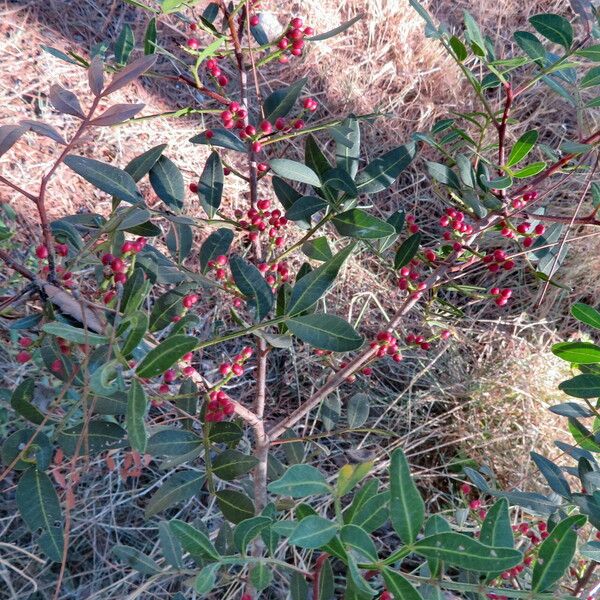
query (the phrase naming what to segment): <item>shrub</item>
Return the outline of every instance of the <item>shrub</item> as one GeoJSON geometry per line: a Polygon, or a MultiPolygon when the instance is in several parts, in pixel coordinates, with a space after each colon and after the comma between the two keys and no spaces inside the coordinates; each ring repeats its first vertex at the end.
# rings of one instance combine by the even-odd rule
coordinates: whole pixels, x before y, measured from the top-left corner
{"type": "MultiPolygon", "coordinates": [[[[553,350],[583,371],[561,387],[587,404],[566,403],[552,409],[567,418],[577,445],[562,448],[579,463],[564,470],[539,454],[532,456],[555,495],[496,490],[490,470],[464,469],[480,493],[464,482],[440,514],[430,514],[411,476],[405,452],[391,441],[385,482],[373,477],[374,462],[349,463],[326,473],[307,462],[303,442],[327,438],[341,411],[337,392],[369,378],[374,363],[397,362],[449,342],[466,303],[488,303],[492,312],[509,305],[514,291],[504,283],[520,260],[527,285],[562,286],[556,273],[567,251],[570,227],[597,225],[600,190],[594,182],[599,131],[563,141],[559,149],[539,142],[540,132],[519,126],[538,89],[547,86],[578,116],[599,103],[586,92],[599,83],[597,29],[590,5],[576,2],[578,36],[568,18],[551,13],[532,16],[529,30],[513,34],[519,53],[504,56],[467,13],[461,35],[436,24],[420,3],[410,2],[426,22],[425,34],[438,40],[462,71],[479,107],[437,122],[431,129],[365,163],[361,155],[360,127],[381,126],[378,113],[323,119],[318,101],[304,94],[305,79],[267,93],[258,73],[273,60],[284,64],[302,55],[306,46],[350,28],[360,17],[318,35],[299,17],[291,17],[280,34],[269,39],[251,2],[209,3],[201,16],[187,10],[195,1],[164,0],[159,8],[129,0],[149,17],[142,50],[136,51],[132,30],[126,25],[114,43],[97,46],[88,58],[47,48],[54,56],[80,65],[87,73],[91,97],[84,103],[68,89],[53,85],[49,96],[54,108],[80,124],[69,140],[46,123],[29,120],[0,128],[0,152],[5,153],[27,132],[49,137],[61,150],[34,193],[1,176],[0,182],[18,192],[38,211],[41,239],[22,261],[6,227],[0,257],[19,277],[20,295],[36,294],[38,310],[10,325],[16,360],[31,371],[13,390],[9,403],[23,423],[6,437],[2,449],[5,480],[15,481],[18,511],[46,560],[57,565],[53,597],[68,596],[63,575],[76,569],[71,522],[87,479],[100,463],[124,483],[136,479],[144,491],[129,502],[131,510],[143,503],[144,513],[126,536],[130,544],[111,544],[116,569],[131,570],[163,584],[162,597],[190,585],[198,596],[319,598],[441,598],[445,590],[467,598],[549,598],[579,596],[590,586],[599,550],[590,527],[599,524],[598,411],[600,349],[588,342],[559,343],[553,350]],[[211,150],[198,179],[188,184],[163,143],[147,149],[122,168],[77,152],[94,128],[134,123],[143,104],[110,104],[110,96],[142,75],[182,83],[200,93],[206,102],[181,114],[199,114],[209,123],[189,141],[211,150]],[[327,298],[342,268],[352,269],[358,256],[369,258],[390,288],[386,305],[394,310],[379,331],[360,334],[361,317],[350,322],[332,312],[336,305],[327,298]],[[399,208],[384,220],[370,208],[415,161],[423,165],[445,209],[436,231],[422,231],[416,217],[399,208]],[[113,199],[110,215],[80,213],[49,221],[46,204],[52,178],[65,166],[113,199]],[[284,415],[269,392],[269,380],[285,376],[279,360],[310,346],[310,363],[303,367],[315,390],[284,415]],[[157,26],[165,14],[187,34],[180,59],[161,45],[157,26]],[[581,184],[580,200],[570,215],[552,213],[553,189],[581,184]],[[423,318],[418,330],[400,332],[406,315],[416,307],[423,318]],[[225,195],[232,177],[247,188],[235,205],[225,195]],[[480,269],[489,272],[490,287],[476,287],[471,276],[480,269]],[[319,409],[320,431],[308,431],[301,424],[319,409]],[[152,204],[138,186],[145,177],[161,205],[152,204]],[[289,140],[304,140],[304,161],[289,151],[289,140]],[[161,59],[187,67],[187,73],[166,74],[161,59]],[[193,498],[207,515],[179,511],[193,498]],[[578,477],[585,489],[572,493],[567,476],[578,477]],[[42,408],[35,400],[41,388],[52,397],[42,408]],[[201,206],[203,218],[193,216],[189,203],[201,206]],[[580,423],[582,418],[596,418],[592,431],[580,423]],[[150,463],[161,464],[159,478],[148,470],[150,463]]],[[[350,435],[369,420],[367,398],[355,394],[346,408],[350,435]]],[[[575,305],[575,316],[595,328],[600,318],[591,306],[575,305]]]]}

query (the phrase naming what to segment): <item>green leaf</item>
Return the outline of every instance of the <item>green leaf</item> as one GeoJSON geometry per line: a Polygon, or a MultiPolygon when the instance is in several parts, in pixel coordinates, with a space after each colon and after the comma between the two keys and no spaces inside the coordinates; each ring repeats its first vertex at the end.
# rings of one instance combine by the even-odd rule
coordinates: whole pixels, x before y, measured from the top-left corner
{"type": "Polygon", "coordinates": [[[112,548],[112,553],[116,556],[118,560],[140,573],[146,575],[152,575],[157,573],[161,570],[158,564],[152,559],[139,550],[129,546],[118,544],[112,548]]]}
{"type": "Polygon", "coordinates": [[[340,235],[354,237],[360,239],[375,239],[384,238],[394,234],[395,230],[393,226],[378,218],[371,215],[363,210],[355,208],[336,215],[331,221],[340,235]]]}
{"type": "Polygon", "coordinates": [[[286,210],[290,208],[297,199],[299,199],[302,195],[286,182],[278,177],[274,176],[272,179],[272,183],[273,189],[279,201],[286,210]]]}
{"type": "Polygon", "coordinates": [[[347,464],[342,467],[339,471],[336,488],[336,495],[341,497],[348,493],[365,477],[366,477],[373,467],[373,462],[369,461],[355,465],[347,464]]]}
{"type": "Polygon", "coordinates": [[[515,41],[522,50],[532,59],[536,61],[544,60],[546,56],[546,52],[540,40],[532,33],[525,31],[516,31],[513,35],[515,41]]]}
{"type": "Polygon", "coordinates": [[[466,48],[462,41],[456,36],[452,36],[449,40],[450,45],[455,54],[457,60],[460,62],[464,61],[467,57],[468,53],[466,48]]]}
{"type": "Polygon", "coordinates": [[[348,400],[347,407],[347,420],[350,428],[359,428],[367,421],[370,409],[370,399],[368,395],[363,393],[356,393],[348,400]]]}
{"type": "Polygon", "coordinates": [[[253,540],[267,527],[272,523],[271,518],[266,516],[256,516],[242,521],[235,526],[233,533],[233,537],[236,548],[243,554],[245,554],[248,544],[253,540]]]}
{"type": "Polygon", "coordinates": [[[571,396],[578,398],[593,398],[600,397],[600,376],[592,374],[581,374],[559,384],[559,389],[571,396]]]}
{"type": "Polygon", "coordinates": [[[600,562],[600,541],[592,541],[580,547],[580,553],[586,558],[592,561],[600,562]]]}
{"type": "Polygon", "coordinates": [[[269,492],[280,495],[287,496],[294,498],[301,498],[313,495],[330,493],[331,489],[321,472],[317,469],[309,465],[298,464],[289,468],[281,478],[269,484],[268,488],[269,492]]]}
{"type": "Polygon", "coordinates": [[[520,179],[535,176],[546,168],[546,163],[542,161],[536,162],[526,166],[518,170],[511,173],[513,177],[520,179]]]}
{"type": "Polygon", "coordinates": [[[390,500],[390,496],[389,492],[382,492],[366,499],[364,503],[356,509],[350,518],[350,522],[360,527],[368,532],[372,532],[385,524],[389,517],[389,512],[388,507],[390,500]]]}
{"type": "Polygon", "coordinates": [[[346,548],[353,551],[363,560],[376,562],[378,559],[378,553],[374,542],[367,532],[356,525],[350,524],[343,526],[340,532],[340,539],[346,548]]]}
{"type": "Polygon", "coordinates": [[[579,321],[597,329],[600,329],[600,312],[592,307],[582,303],[575,303],[571,308],[571,314],[579,321]]]}
{"type": "Polygon", "coordinates": [[[387,567],[385,567],[382,572],[386,588],[392,595],[395,600],[422,600],[422,597],[419,593],[406,578],[399,573],[387,567]]]}
{"type": "Polygon", "coordinates": [[[348,573],[350,581],[356,589],[358,593],[363,595],[366,598],[372,598],[376,591],[371,587],[363,576],[355,558],[352,554],[347,554],[347,561],[348,573]]]}
{"type": "Polygon", "coordinates": [[[62,515],[57,494],[48,475],[33,466],[24,472],[19,480],[16,491],[16,502],[21,516],[29,529],[34,532],[40,529],[51,531],[58,523],[62,524],[62,515]]]}
{"type": "MultiPolygon", "coordinates": [[[[452,528],[446,519],[440,515],[434,514],[426,521],[424,529],[424,535],[427,536],[445,532],[451,532],[452,528]]],[[[438,577],[440,576],[443,563],[435,559],[430,558],[427,562],[432,577],[438,577]]]]}
{"type": "Polygon", "coordinates": [[[172,566],[177,569],[183,568],[183,552],[178,539],[173,534],[169,526],[169,523],[165,521],[158,522],[159,541],[161,552],[167,562],[172,566]]]}
{"type": "Polygon", "coordinates": [[[600,85],[600,67],[593,67],[584,75],[580,82],[580,88],[584,89],[598,85],[600,85]]]}
{"type": "Polygon", "coordinates": [[[553,354],[566,361],[579,364],[594,364],[600,362],[600,347],[595,344],[587,342],[561,342],[553,345],[551,349],[553,354]]]}
{"type": "Polygon", "coordinates": [[[514,537],[511,525],[508,502],[505,498],[501,498],[488,510],[485,518],[482,524],[479,541],[488,546],[514,548],[514,537]]]}
{"type": "Polygon", "coordinates": [[[47,333],[59,337],[71,342],[78,344],[99,345],[108,343],[109,339],[105,336],[93,333],[81,328],[72,326],[65,323],[53,322],[42,325],[42,329],[47,333]]]}
{"type": "Polygon", "coordinates": [[[156,18],[152,18],[148,23],[145,33],[144,38],[144,55],[150,55],[154,54],[156,50],[157,34],[156,18]]]}
{"type": "Polygon", "coordinates": [[[244,494],[240,492],[232,490],[221,490],[215,494],[218,506],[226,519],[233,523],[238,523],[254,516],[255,512],[254,504],[250,498],[244,494]]]}
{"type": "Polygon", "coordinates": [[[285,215],[287,219],[294,221],[310,221],[311,216],[327,207],[327,202],[321,198],[314,196],[302,196],[296,200],[292,206],[287,210],[285,215]]]}
{"type": "Polygon", "coordinates": [[[83,423],[61,431],[58,435],[56,440],[67,456],[73,456],[78,448],[80,453],[85,452],[89,449],[89,454],[98,454],[111,449],[125,446],[126,442],[126,431],[118,424],[111,422],[94,420],[90,422],[85,428],[83,423]],[[80,439],[84,433],[85,429],[85,438],[80,445],[80,439]]]}
{"type": "Polygon", "coordinates": [[[464,21],[466,29],[466,36],[473,49],[474,52],[477,56],[484,57],[485,55],[486,44],[478,24],[469,12],[465,10],[463,13],[464,21]]]}
{"type": "Polygon", "coordinates": [[[307,80],[306,78],[303,78],[289,86],[275,90],[265,100],[263,104],[265,119],[273,123],[280,117],[285,117],[292,109],[298,99],[307,80]]]}
{"type": "Polygon", "coordinates": [[[480,179],[481,183],[488,189],[496,189],[500,190],[507,189],[512,185],[513,181],[511,176],[508,175],[503,177],[499,177],[492,180],[482,176],[480,179]]]}
{"type": "Polygon", "coordinates": [[[266,561],[261,561],[252,566],[250,572],[250,582],[256,591],[261,591],[268,588],[273,579],[273,573],[266,561]]]}
{"type": "Polygon", "coordinates": [[[447,563],[470,571],[483,572],[491,572],[502,571],[512,568],[522,561],[523,555],[517,550],[511,548],[491,547],[485,545],[474,539],[462,534],[451,532],[432,535],[413,543],[411,547],[415,553],[431,558],[443,561],[447,563]]]}
{"type": "Polygon", "coordinates": [[[42,424],[45,420],[45,416],[32,402],[34,398],[35,382],[35,378],[25,378],[15,389],[11,396],[11,406],[16,412],[29,421],[38,425],[42,424]]]}
{"type": "Polygon", "coordinates": [[[161,200],[170,208],[178,209],[183,207],[185,195],[185,188],[183,176],[175,163],[162,154],[149,171],[150,182],[154,191],[161,200]]]}
{"type": "Polygon", "coordinates": [[[216,151],[212,151],[207,160],[205,166],[198,183],[198,194],[202,207],[211,219],[213,218],[220,206],[223,192],[224,176],[222,164],[219,154],[216,151]]]}
{"type": "Polygon", "coordinates": [[[592,45],[575,51],[575,55],[581,56],[595,62],[600,62],[600,44],[595,44],[597,45],[592,45]]]}
{"type": "Polygon", "coordinates": [[[169,368],[179,360],[188,352],[193,351],[198,344],[198,340],[194,337],[182,335],[174,335],[166,339],[148,353],[136,368],[136,372],[139,377],[146,378],[154,377],[162,373],[169,368]]]}
{"type": "Polygon", "coordinates": [[[124,356],[129,356],[138,346],[144,337],[148,329],[148,317],[146,312],[140,311],[136,311],[126,315],[119,325],[118,330],[118,335],[122,336],[126,333],[128,333],[121,346],[121,351],[124,356]]]}
{"type": "Polygon", "coordinates": [[[199,259],[202,272],[206,272],[209,261],[213,260],[218,256],[226,254],[233,240],[234,235],[232,230],[225,228],[219,228],[208,236],[200,248],[199,259]]]}
{"type": "Polygon", "coordinates": [[[208,437],[212,443],[222,443],[234,445],[238,443],[243,436],[243,430],[237,423],[225,421],[224,422],[214,423],[211,426],[208,437]]]}
{"type": "Polygon", "coordinates": [[[366,194],[380,192],[390,187],[404,169],[408,166],[416,156],[417,148],[415,143],[413,142],[399,147],[379,157],[367,165],[364,170],[359,173],[356,178],[356,182],[359,193],[366,194]]]}
{"type": "Polygon", "coordinates": [[[320,41],[328,39],[337,35],[345,31],[351,27],[357,22],[364,17],[364,14],[359,14],[353,18],[332,29],[320,34],[314,35],[305,39],[312,41],[320,41]]]}
{"type": "Polygon", "coordinates": [[[296,315],[309,309],[320,299],[333,284],[342,266],[354,249],[355,244],[351,243],[322,265],[301,278],[293,288],[287,307],[287,311],[289,315],[296,315]]]}
{"type": "Polygon", "coordinates": [[[538,130],[530,130],[523,134],[519,138],[512,148],[505,166],[511,167],[525,158],[534,148],[538,138],[538,130]]]}
{"type": "Polygon", "coordinates": [[[194,589],[196,593],[201,594],[201,597],[205,597],[206,594],[214,590],[216,582],[216,578],[219,570],[221,568],[221,564],[217,562],[204,566],[197,575],[194,581],[194,589]]]}
{"type": "Polygon", "coordinates": [[[569,498],[571,497],[571,491],[567,480],[563,477],[561,469],[551,461],[543,456],[535,452],[530,452],[531,457],[542,474],[547,481],[551,489],[556,493],[564,497],[569,498]]]}
{"type": "Polygon", "coordinates": [[[200,493],[205,480],[203,475],[193,471],[183,471],[175,473],[165,480],[158,490],[153,494],[145,508],[145,518],[148,519],[160,512],[180,503],[192,498],[200,493]]]}
{"type": "Polygon", "coordinates": [[[187,454],[193,451],[202,445],[202,440],[196,433],[180,429],[165,429],[154,434],[149,438],[146,452],[153,456],[179,456],[187,454]]]}
{"type": "Polygon", "coordinates": [[[134,379],[131,383],[128,394],[127,401],[127,408],[126,423],[129,443],[133,449],[141,453],[145,453],[148,437],[146,432],[144,419],[148,408],[148,404],[144,390],[138,381],[134,379]]]}
{"type": "Polygon", "coordinates": [[[323,237],[314,238],[306,242],[302,246],[302,252],[309,258],[320,261],[329,261],[333,256],[327,238],[323,236],[323,237]]]}
{"type": "Polygon", "coordinates": [[[288,159],[271,159],[270,164],[271,168],[274,173],[284,178],[303,183],[319,188],[322,185],[316,172],[309,167],[299,162],[288,159]]]}
{"type": "Polygon", "coordinates": [[[148,56],[144,56],[132,62],[126,67],[118,71],[113,77],[112,81],[105,89],[103,93],[104,97],[120,89],[135,79],[136,79],[152,67],[157,59],[157,55],[150,55],[148,56]]]}
{"type": "Polygon", "coordinates": [[[426,161],[428,174],[436,181],[460,191],[460,182],[456,174],[452,170],[451,168],[446,165],[439,163],[430,161],[426,161]]]}
{"type": "Polygon", "coordinates": [[[343,169],[353,178],[356,176],[359,166],[360,150],[360,128],[358,120],[350,115],[342,124],[338,129],[343,131],[350,130],[348,134],[344,135],[344,139],[349,140],[350,145],[340,143],[336,142],[336,162],[337,166],[343,169]]]}
{"type": "Polygon", "coordinates": [[[578,446],[585,450],[592,452],[600,452],[600,444],[595,442],[594,434],[575,418],[572,417],[568,419],[568,427],[569,431],[574,438],[578,446]]]}
{"type": "Polygon", "coordinates": [[[135,44],[135,40],[133,32],[131,28],[128,24],[125,24],[121,30],[116,42],[114,52],[117,63],[121,65],[126,64],[133,49],[135,44]]]}
{"type": "Polygon", "coordinates": [[[390,467],[390,490],[391,494],[390,505],[390,514],[393,528],[405,544],[413,543],[423,524],[425,516],[425,506],[422,498],[411,476],[409,466],[402,449],[397,449],[392,453],[390,467]]]}
{"type": "Polygon", "coordinates": [[[246,152],[247,148],[243,141],[239,139],[236,135],[227,129],[219,128],[215,128],[210,130],[213,134],[210,138],[206,136],[206,131],[191,138],[189,141],[194,144],[212,145],[213,146],[229,149],[239,152],[246,152]]]}
{"type": "MultiPolygon", "coordinates": [[[[81,108],[80,102],[75,94],[69,90],[64,88],[57,84],[55,84],[50,87],[49,98],[50,102],[58,112],[77,117],[81,119],[85,117],[81,108]]],[[[26,131],[23,127],[19,136],[26,131]]],[[[19,129],[13,129],[13,132],[19,131],[19,129]]],[[[4,127],[17,127],[8,125],[4,127]]],[[[10,142],[9,148],[12,144],[10,142]]]]}
{"type": "Polygon", "coordinates": [[[231,481],[248,473],[258,464],[257,459],[253,456],[234,450],[230,449],[222,452],[213,460],[212,467],[213,474],[223,480],[231,481]]]}
{"type": "Polygon", "coordinates": [[[297,338],[318,348],[335,352],[346,352],[360,348],[363,343],[363,339],[349,323],[343,319],[333,315],[320,313],[294,317],[285,322],[289,329],[297,338]]]}
{"type": "MultiPolygon", "coordinates": [[[[289,591],[291,596],[291,600],[307,600],[309,588],[305,578],[301,573],[295,571],[291,574],[289,586],[289,591]]],[[[320,594],[319,597],[321,598],[325,597],[320,594]]]]}
{"type": "Polygon", "coordinates": [[[421,234],[417,232],[408,237],[397,250],[394,261],[394,269],[399,269],[409,263],[417,253],[419,249],[421,241],[421,234]]]}
{"type": "Polygon", "coordinates": [[[573,528],[581,526],[586,522],[586,517],[582,515],[574,515],[563,520],[555,526],[539,548],[538,557],[534,566],[531,587],[533,592],[543,592],[547,590],[555,583],[560,580],[571,563],[576,549],[577,535],[573,528]]]}
{"type": "Polygon", "coordinates": [[[124,201],[134,204],[143,201],[143,198],[137,189],[135,181],[127,172],[113,166],[94,159],[73,155],[68,155],[64,160],[64,164],[87,181],[102,191],[114,196],[118,199],[124,201]]]}
{"type": "Polygon", "coordinates": [[[317,549],[328,543],[336,534],[339,528],[338,524],[334,522],[316,515],[312,515],[303,519],[297,526],[289,538],[288,542],[293,545],[303,548],[310,549],[317,549]]]}
{"type": "Polygon", "coordinates": [[[52,457],[53,451],[51,443],[46,435],[31,428],[24,428],[16,431],[7,437],[2,446],[1,455],[3,464],[8,467],[14,463],[14,470],[24,470],[30,468],[33,464],[37,465],[40,470],[46,469],[49,465],[52,457]],[[27,450],[23,449],[27,446],[27,450]]]}
{"type": "Polygon", "coordinates": [[[149,322],[149,328],[151,332],[159,331],[171,324],[173,317],[179,315],[182,309],[182,302],[183,296],[187,293],[188,289],[184,287],[180,289],[174,289],[167,292],[158,298],[155,302],[150,315],[149,322]]]}
{"type": "Polygon", "coordinates": [[[344,193],[347,198],[356,198],[358,195],[358,190],[351,176],[342,168],[336,168],[327,170],[323,177],[323,186],[327,188],[335,190],[344,193]]]}
{"type": "Polygon", "coordinates": [[[572,44],[573,38],[573,30],[571,25],[568,20],[556,14],[548,13],[544,13],[530,17],[529,22],[541,35],[552,42],[561,45],[568,50],[572,44]]]}
{"type": "Polygon", "coordinates": [[[197,558],[217,560],[221,557],[207,535],[187,523],[177,519],[174,519],[169,522],[169,527],[182,546],[184,550],[190,554],[193,558],[197,558]]]}
{"type": "Polygon", "coordinates": [[[160,157],[167,146],[167,144],[160,144],[150,149],[138,156],[134,158],[126,165],[124,169],[133,179],[136,182],[142,179],[152,168],[160,157]]]}
{"type": "Polygon", "coordinates": [[[256,320],[260,321],[265,318],[272,308],[274,301],[274,297],[271,289],[258,269],[252,264],[247,262],[238,255],[233,255],[230,260],[230,266],[232,275],[235,283],[239,290],[249,301],[256,311],[256,320]]]}

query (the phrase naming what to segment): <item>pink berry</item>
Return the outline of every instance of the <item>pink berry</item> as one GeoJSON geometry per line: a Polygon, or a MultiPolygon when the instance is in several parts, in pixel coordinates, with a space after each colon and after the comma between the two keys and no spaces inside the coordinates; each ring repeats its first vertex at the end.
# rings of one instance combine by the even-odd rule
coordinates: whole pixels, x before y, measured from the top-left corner
{"type": "Polygon", "coordinates": [[[163,379],[165,383],[173,383],[175,380],[177,376],[176,371],[173,369],[168,369],[168,370],[164,372],[163,379]]]}
{"type": "Polygon", "coordinates": [[[258,15],[252,15],[249,20],[250,26],[255,27],[259,25],[260,19],[258,15]]]}
{"type": "Polygon", "coordinates": [[[17,362],[23,364],[27,362],[31,359],[31,354],[24,350],[22,350],[17,353],[16,358],[17,362]]]}
{"type": "Polygon", "coordinates": [[[112,269],[113,273],[119,273],[124,271],[125,269],[125,265],[123,261],[119,258],[115,258],[111,261],[110,265],[111,269],[112,269]]]}
{"type": "Polygon", "coordinates": [[[47,258],[49,254],[48,248],[44,245],[41,245],[36,248],[35,252],[37,257],[38,258],[42,260],[47,258]]]}
{"type": "Polygon", "coordinates": [[[470,485],[466,483],[464,483],[460,486],[460,490],[463,494],[467,495],[471,493],[472,489],[470,485]]]}
{"type": "Polygon", "coordinates": [[[198,39],[194,38],[189,38],[186,43],[189,48],[193,50],[198,50],[200,47],[200,43],[198,39]]]}
{"type": "Polygon", "coordinates": [[[233,366],[232,364],[232,373],[233,371],[234,375],[239,376],[243,375],[244,371],[244,370],[242,366],[238,364],[234,364],[233,366]]]}

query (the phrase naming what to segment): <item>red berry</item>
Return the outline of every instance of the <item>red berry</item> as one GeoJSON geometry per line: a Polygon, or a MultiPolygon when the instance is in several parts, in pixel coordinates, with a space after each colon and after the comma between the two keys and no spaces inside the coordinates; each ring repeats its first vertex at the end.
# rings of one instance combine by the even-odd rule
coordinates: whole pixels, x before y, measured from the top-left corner
{"type": "Polygon", "coordinates": [[[51,364],[50,369],[52,372],[57,373],[61,371],[62,369],[62,361],[59,359],[55,359],[51,364]]]}
{"type": "Polygon", "coordinates": [[[110,253],[106,253],[101,257],[101,261],[103,265],[107,266],[111,264],[115,257],[111,254],[110,253]]]}
{"type": "Polygon", "coordinates": [[[254,141],[251,146],[253,152],[257,153],[261,151],[262,149],[262,144],[258,141],[254,141]]]}
{"type": "Polygon", "coordinates": [[[110,266],[113,272],[116,273],[123,272],[125,269],[125,265],[123,261],[119,258],[115,258],[111,261],[110,266]]]}
{"type": "Polygon", "coordinates": [[[103,300],[104,304],[108,304],[113,300],[116,295],[116,292],[111,290],[104,295],[103,300]]]}
{"type": "Polygon", "coordinates": [[[197,303],[199,298],[196,294],[189,294],[183,297],[182,303],[184,307],[189,309],[197,303]]]}
{"type": "Polygon", "coordinates": [[[192,377],[195,373],[196,375],[196,370],[191,366],[186,366],[182,371],[183,375],[186,377],[192,377]]]}
{"type": "Polygon", "coordinates": [[[200,42],[198,39],[194,38],[189,38],[186,43],[189,48],[193,50],[198,50],[200,47],[200,42]]]}
{"type": "Polygon", "coordinates": [[[273,130],[272,124],[267,120],[263,120],[260,124],[260,128],[263,133],[266,134],[270,134],[273,130]]]}
{"type": "Polygon", "coordinates": [[[460,486],[460,490],[463,494],[467,495],[471,493],[472,489],[470,485],[466,483],[464,483],[460,486]]]}
{"type": "Polygon", "coordinates": [[[278,117],[275,122],[275,126],[277,130],[282,130],[286,128],[286,122],[284,118],[282,117],[278,117]]]}
{"type": "Polygon", "coordinates": [[[170,391],[169,385],[165,384],[161,384],[159,387],[159,393],[164,394],[165,394],[169,393],[169,389],[170,391]]]}
{"type": "Polygon", "coordinates": [[[193,193],[197,193],[198,191],[198,185],[195,183],[193,182],[189,184],[189,190],[193,193]]]}
{"type": "Polygon", "coordinates": [[[207,130],[206,129],[205,134],[206,139],[212,139],[214,136],[214,132],[211,130],[207,130]]]}
{"type": "Polygon", "coordinates": [[[260,19],[258,15],[252,15],[249,20],[250,26],[255,27],[259,25],[260,19]]]}
{"type": "Polygon", "coordinates": [[[440,335],[441,339],[446,340],[450,338],[451,336],[451,332],[448,330],[443,330],[440,335]]]}
{"type": "Polygon", "coordinates": [[[175,380],[177,376],[176,371],[173,369],[168,369],[168,370],[164,372],[163,379],[165,383],[173,383],[175,380]]]}
{"type": "Polygon", "coordinates": [[[227,77],[224,75],[220,75],[217,79],[218,84],[222,87],[226,86],[227,85],[229,81],[227,77]]]}
{"type": "Polygon", "coordinates": [[[125,273],[119,272],[114,274],[114,282],[117,283],[121,284],[125,284],[127,280],[127,276],[125,273]]]}
{"type": "Polygon", "coordinates": [[[55,247],[57,253],[61,256],[66,257],[68,254],[68,248],[67,244],[56,244],[55,247]]]}
{"type": "Polygon", "coordinates": [[[20,337],[18,341],[19,345],[23,348],[28,348],[33,342],[32,338],[26,337],[20,337]]]}
{"type": "Polygon", "coordinates": [[[263,200],[258,200],[257,205],[258,209],[261,210],[268,210],[270,206],[270,200],[266,199],[261,199],[263,200]]]}
{"type": "Polygon", "coordinates": [[[387,591],[383,591],[381,595],[379,600],[393,600],[393,596],[392,595],[389,591],[385,590],[387,591]]]}
{"type": "Polygon", "coordinates": [[[47,258],[49,254],[48,248],[44,245],[41,245],[36,248],[35,252],[37,257],[38,258],[42,260],[47,258]]]}
{"type": "Polygon", "coordinates": [[[294,17],[290,22],[291,27],[296,28],[301,28],[303,25],[303,20],[299,17],[294,17]]]}
{"type": "Polygon", "coordinates": [[[31,354],[28,352],[24,350],[21,351],[16,354],[16,358],[17,362],[23,364],[27,362],[31,359],[31,354]]]}
{"type": "Polygon", "coordinates": [[[314,35],[315,31],[312,27],[306,27],[303,32],[306,36],[309,36],[314,35]]]}
{"type": "Polygon", "coordinates": [[[130,241],[126,241],[121,247],[121,253],[124,254],[131,252],[134,250],[134,243],[130,241]]]}
{"type": "Polygon", "coordinates": [[[481,501],[477,499],[476,499],[469,502],[469,508],[472,510],[477,510],[481,508],[481,501]]]}
{"type": "Polygon", "coordinates": [[[537,224],[534,230],[537,235],[543,235],[545,232],[545,226],[542,224],[537,224]]]}
{"type": "Polygon", "coordinates": [[[302,119],[296,119],[293,124],[294,129],[299,130],[303,128],[305,123],[304,122],[302,119]]]}
{"type": "Polygon", "coordinates": [[[230,363],[222,363],[219,367],[219,371],[222,376],[226,376],[232,371],[232,367],[230,363]]]}
{"type": "MultiPolygon", "coordinates": [[[[288,47],[289,43],[289,42],[286,38],[282,38],[278,43],[277,45],[279,49],[284,50],[288,47]]],[[[285,57],[280,57],[283,58],[287,58],[285,57]]]]}
{"type": "Polygon", "coordinates": [[[243,375],[244,371],[244,370],[242,366],[238,364],[234,364],[233,366],[232,364],[232,373],[233,371],[234,375],[239,376],[243,375]]]}

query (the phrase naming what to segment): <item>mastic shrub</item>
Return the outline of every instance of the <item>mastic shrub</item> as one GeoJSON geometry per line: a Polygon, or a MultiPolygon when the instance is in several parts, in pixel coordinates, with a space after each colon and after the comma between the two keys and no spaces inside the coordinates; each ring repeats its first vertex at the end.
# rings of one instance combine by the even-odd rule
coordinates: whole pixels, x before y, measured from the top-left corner
{"type": "MultiPolygon", "coordinates": [[[[45,136],[57,145],[54,165],[25,187],[0,175],[0,184],[21,193],[23,205],[37,214],[39,239],[23,250],[20,235],[9,224],[0,230],[0,256],[10,292],[2,310],[28,296],[28,312],[3,329],[15,360],[28,368],[6,398],[11,418],[2,447],[4,493],[17,504],[23,527],[0,543],[1,552],[34,537],[22,554],[34,558],[19,583],[6,587],[0,597],[75,598],[89,568],[85,553],[100,553],[114,576],[96,597],[114,598],[111,581],[129,579],[127,598],[277,598],[308,599],[569,598],[595,594],[595,568],[600,556],[600,467],[593,456],[600,451],[600,349],[591,341],[567,341],[552,348],[578,372],[560,386],[572,399],[550,409],[567,418],[573,444],[558,443],[573,464],[558,465],[538,453],[531,456],[548,485],[549,493],[499,489],[492,469],[465,467],[441,509],[432,512],[413,478],[398,437],[380,437],[389,459],[384,466],[369,460],[314,466],[344,412],[350,441],[373,420],[368,395],[351,391],[366,388],[374,367],[428,354],[451,342],[468,304],[486,305],[492,314],[501,314],[521,291],[506,283],[518,268],[522,287],[564,287],[559,271],[574,231],[599,225],[600,187],[596,182],[600,130],[585,130],[599,99],[593,95],[600,82],[600,28],[591,2],[577,1],[563,14],[538,14],[513,35],[513,52],[485,34],[468,12],[460,29],[441,25],[415,0],[409,2],[424,20],[424,35],[439,41],[462,72],[474,106],[468,112],[454,113],[385,152],[361,147],[361,129],[385,127],[386,114],[331,116],[306,90],[304,78],[284,86],[270,82],[276,65],[301,60],[307,46],[346,31],[367,14],[322,33],[298,16],[286,14],[280,33],[266,34],[257,2],[129,1],[148,19],[143,41],[128,26],[85,56],[45,47],[56,58],[79,66],[90,87],[87,98],[54,84],[48,95],[53,108],[78,125],[69,138],[43,121],[27,120],[0,127],[0,153],[19,153],[22,136],[45,136]],[[86,145],[98,127],[137,126],[145,105],[114,103],[111,96],[139,78],[151,78],[160,85],[187,85],[203,100],[180,113],[196,120],[197,133],[188,141],[189,153],[205,157],[197,176],[187,181],[160,139],[123,167],[91,156],[86,145]],[[368,260],[388,289],[386,319],[375,332],[362,324],[369,306],[351,320],[331,293],[343,269],[351,271],[358,260],[368,260]],[[383,218],[375,207],[407,169],[425,174],[442,207],[435,227],[423,227],[417,215],[406,212],[401,194],[395,211],[383,218]],[[46,210],[54,179],[67,169],[80,176],[83,194],[93,186],[113,200],[109,213],[77,212],[51,221],[46,210]],[[521,125],[531,103],[547,101],[549,89],[573,117],[559,147],[521,125]],[[77,532],[83,505],[97,502],[85,490],[99,478],[107,483],[100,503],[113,514],[105,548],[97,548],[77,532]],[[299,353],[313,391],[281,406],[270,383],[284,380],[299,353]],[[552,209],[556,192],[579,187],[579,201],[566,215],[552,209]],[[160,36],[166,22],[181,33],[180,48],[165,47],[160,36]],[[405,316],[417,311],[420,327],[405,327],[405,316]],[[114,502],[111,485],[132,491],[114,502]],[[485,272],[489,285],[475,284],[473,274],[485,272]]],[[[589,339],[600,326],[600,314],[588,303],[572,306],[589,339]]]]}

